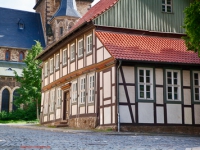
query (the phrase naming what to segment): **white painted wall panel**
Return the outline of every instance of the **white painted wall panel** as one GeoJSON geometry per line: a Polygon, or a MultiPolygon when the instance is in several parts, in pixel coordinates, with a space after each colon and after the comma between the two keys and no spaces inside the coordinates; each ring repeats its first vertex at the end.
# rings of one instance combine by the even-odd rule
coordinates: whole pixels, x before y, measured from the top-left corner
{"type": "Polygon", "coordinates": [[[162,107],[157,107],[156,109],[157,123],[164,123],[164,108],[162,107]]]}
{"type": "Polygon", "coordinates": [[[184,108],[184,123],[187,124],[192,124],[192,109],[190,108],[184,108]]]}
{"type": "Polygon", "coordinates": [[[119,106],[120,118],[120,123],[132,123],[132,122],[129,109],[128,106],[119,106]]]}
{"type": "Polygon", "coordinates": [[[43,108],[42,106],[40,112],[43,112],[44,102],[45,95],[42,91],[42,94],[41,105],[43,105],[43,108]]]}
{"type": "Polygon", "coordinates": [[[189,89],[183,89],[184,99],[184,104],[187,105],[191,105],[191,90],[189,89]]]}
{"type": "Polygon", "coordinates": [[[104,100],[104,105],[106,105],[111,104],[111,100],[106,100],[105,102],[104,100]]]}
{"type": "Polygon", "coordinates": [[[195,120],[195,124],[200,124],[200,105],[194,105],[194,110],[195,120]]]}
{"type": "Polygon", "coordinates": [[[157,86],[156,91],[156,103],[159,104],[164,104],[163,95],[163,88],[158,88],[157,86]]]}
{"type": "Polygon", "coordinates": [[[127,102],[127,99],[125,93],[124,86],[123,85],[119,85],[119,102],[127,102]]]}
{"type": "Polygon", "coordinates": [[[103,123],[103,110],[104,109],[100,108],[100,125],[104,124],[103,123]]]}
{"type": "Polygon", "coordinates": [[[50,121],[54,120],[54,114],[50,114],[50,121]]]}
{"type": "Polygon", "coordinates": [[[183,70],[183,86],[190,86],[190,71],[183,70]]]}
{"type": "Polygon", "coordinates": [[[88,113],[94,113],[94,106],[88,106],[88,113]]]}
{"type": "Polygon", "coordinates": [[[134,119],[134,121],[136,121],[135,118],[136,118],[135,115],[135,105],[133,105],[131,106],[132,110],[134,119]]]}
{"type": "Polygon", "coordinates": [[[85,107],[80,107],[80,114],[85,114],[85,107]]]}
{"type": "Polygon", "coordinates": [[[102,48],[98,50],[97,51],[97,63],[101,62],[102,60],[103,62],[103,48],[102,48]]]}
{"type": "Polygon", "coordinates": [[[100,40],[97,38],[97,49],[103,46],[100,40]]]}
{"type": "Polygon", "coordinates": [[[102,72],[100,72],[100,87],[102,87],[102,79],[103,75],[102,77],[102,72]]]}
{"type": "Polygon", "coordinates": [[[104,74],[104,86],[103,91],[104,89],[103,93],[104,91],[104,98],[111,97],[111,72],[110,71],[105,73],[104,74]]]}
{"type": "Polygon", "coordinates": [[[112,103],[115,103],[116,96],[115,95],[115,86],[112,86],[112,103]]]}
{"type": "Polygon", "coordinates": [[[53,76],[54,78],[53,74],[51,75],[50,76],[50,83],[53,82],[53,76]]]}
{"type": "Polygon", "coordinates": [[[77,105],[72,105],[72,109],[71,112],[72,110],[72,115],[76,115],[77,113],[77,105]]]}
{"type": "Polygon", "coordinates": [[[61,117],[61,113],[60,115],[61,109],[56,109],[56,119],[62,118],[61,117]]]}
{"type": "Polygon", "coordinates": [[[119,83],[123,83],[121,72],[119,69],[119,83]]]}
{"type": "Polygon", "coordinates": [[[60,75],[60,71],[57,71],[56,74],[56,80],[59,79],[60,75]]]}
{"type": "Polygon", "coordinates": [[[167,104],[167,123],[172,124],[182,124],[182,109],[181,104],[167,104]]]}
{"type": "Polygon", "coordinates": [[[125,66],[121,67],[123,68],[124,75],[126,83],[135,83],[135,74],[134,67],[125,66]]]}
{"type": "Polygon", "coordinates": [[[102,94],[102,90],[100,90],[100,106],[104,105],[103,104],[102,94]]]}
{"type": "Polygon", "coordinates": [[[127,86],[128,93],[129,97],[131,103],[135,103],[135,86],[127,86]]]}
{"type": "Polygon", "coordinates": [[[161,69],[155,69],[155,73],[156,77],[155,76],[156,84],[159,85],[163,85],[163,70],[161,69]]]}
{"type": "Polygon", "coordinates": [[[49,77],[45,78],[45,86],[48,85],[48,78],[49,77]]]}
{"type": "Polygon", "coordinates": [[[75,62],[71,64],[69,65],[71,65],[70,72],[76,71],[75,70],[75,62]]]}
{"type": "Polygon", "coordinates": [[[112,84],[116,83],[115,82],[115,67],[112,67],[112,84]]]}
{"type": "Polygon", "coordinates": [[[47,122],[47,116],[44,116],[44,122],[47,122]]]}
{"type": "Polygon", "coordinates": [[[111,107],[105,107],[104,110],[104,124],[111,124],[111,107]]]}
{"type": "Polygon", "coordinates": [[[67,67],[68,66],[64,67],[62,73],[63,71],[63,76],[67,75],[67,67]]]}
{"type": "Polygon", "coordinates": [[[88,65],[86,66],[92,65],[92,55],[86,57],[87,59],[86,58],[87,62],[86,64],[88,65]]]}
{"type": "Polygon", "coordinates": [[[83,67],[83,59],[79,59],[81,60],[78,60],[78,69],[84,68],[83,67]]]}
{"type": "MultiPolygon", "coordinates": [[[[104,48],[104,60],[110,58],[111,56],[109,52],[108,52],[106,48],[104,48]]],[[[98,55],[97,54],[97,56],[98,56],[98,55]]]]}
{"type": "Polygon", "coordinates": [[[112,106],[112,116],[113,114],[112,119],[112,123],[116,123],[115,120],[116,122],[115,118],[115,114],[116,114],[115,110],[115,106],[112,106]]]}
{"type": "Polygon", "coordinates": [[[138,109],[139,123],[154,123],[154,112],[153,114],[154,110],[153,107],[153,103],[138,103],[138,109]]]}

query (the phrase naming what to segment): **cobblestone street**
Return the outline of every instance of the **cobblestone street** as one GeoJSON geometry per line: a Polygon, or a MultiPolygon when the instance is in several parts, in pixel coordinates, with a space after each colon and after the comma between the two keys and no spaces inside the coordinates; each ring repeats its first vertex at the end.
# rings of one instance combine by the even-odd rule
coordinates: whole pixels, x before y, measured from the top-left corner
{"type": "Polygon", "coordinates": [[[49,149],[56,150],[193,150],[191,149],[198,150],[198,148],[194,149],[194,147],[200,147],[200,137],[191,136],[187,136],[157,135],[136,135],[135,133],[131,134],[131,133],[127,134],[123,133],[118,134],[111,132],[89,132],[91,131],[85,132],[81,131],[71,132],[63,132],[57,131],[53,129],[43,130],[38,130],[23,128],[17,128],[17,126],[8,126],[0,125],[0,150],[24,150],[37,149],[46,150],[44,149],[51,150],[49,149]]]}

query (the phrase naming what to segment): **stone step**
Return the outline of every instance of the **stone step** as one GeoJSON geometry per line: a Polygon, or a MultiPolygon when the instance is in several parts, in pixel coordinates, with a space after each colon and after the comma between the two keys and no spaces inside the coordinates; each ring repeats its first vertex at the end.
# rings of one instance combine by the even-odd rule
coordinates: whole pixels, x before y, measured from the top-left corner
{"type": "Polygon", "coordinates": [[[57,128],[62,127],[68,127],[68,124],[60,124],[56,125],[57,128]]]}

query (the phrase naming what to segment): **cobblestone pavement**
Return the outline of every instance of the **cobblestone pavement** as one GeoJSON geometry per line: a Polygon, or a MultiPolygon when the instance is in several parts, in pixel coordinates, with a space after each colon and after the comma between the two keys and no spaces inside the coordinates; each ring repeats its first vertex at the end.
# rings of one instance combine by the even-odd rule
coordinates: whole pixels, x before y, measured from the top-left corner
{"type": "Polygon", "coordinates": [[[118,134],[114,133],[92,132],[84,132],[80,131],[72,132],[62,132],[54,130],[55,131],[47,130],[39,130],[23,128],[18,128],[15,126],[8,126],[0,125],[0,150],[28,150],[32,149],[49,150],[194,150],[200,150],[199,148],[194,149],[194,147],[200,147],[200,137],[196,136],[189,136],[155,135],[146,134],[142,135],[137,135],[133,133],[126,134],[122,133],[118,134]]]}

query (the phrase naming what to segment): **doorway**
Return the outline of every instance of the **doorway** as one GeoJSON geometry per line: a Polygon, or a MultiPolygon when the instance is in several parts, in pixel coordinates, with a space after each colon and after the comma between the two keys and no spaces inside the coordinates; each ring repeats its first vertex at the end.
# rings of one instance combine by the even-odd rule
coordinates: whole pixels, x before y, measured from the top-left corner
{"type": "Polygon", "coordinates": [[[69,119],[70,107],[70,98],[69,91],[65,92],[64,91],[64,96],[63,109],[63,120],[65,120],[69,119]]]}

